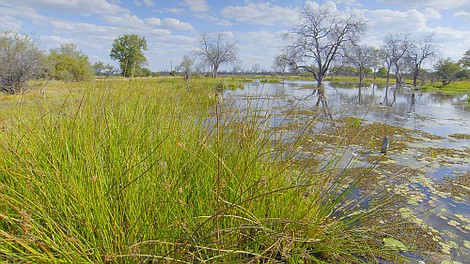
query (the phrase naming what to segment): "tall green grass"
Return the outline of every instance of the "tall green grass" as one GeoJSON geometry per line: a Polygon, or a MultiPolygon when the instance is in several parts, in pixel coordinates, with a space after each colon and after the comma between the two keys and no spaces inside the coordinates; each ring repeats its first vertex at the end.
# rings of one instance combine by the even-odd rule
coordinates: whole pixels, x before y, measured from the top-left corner
{"type": "MultiPolygon", "coordinates": [[[[362,200],[349,199],[361,177],[352,177],[340,170],[313,170],[296,158],[293,150],[296,141],[302,140],[302,133],[289,144],[271,139],[269,130],[263,124],[217,101],[217,82],[200,79],[186,84],[178,80],[107,80],[81,85],[78,91],[71,87],[49,91],[47,97],[21,100],[2,114],[0,144],[0,260],[4,262],[67,263],[142,263],[153,261],[184,263],[201,262],[247,262],[251,260],[262,262],[286,261],[291,262],[376,262],[378,258],[399,259],[398,252],[381,246],[385,227],[366,227],[361,225],[361,219],[375,217],[376,207],[364,212],[355,206],[362,200]]],[[[314,154],[324,159],[320,148],[314,154]]]]}

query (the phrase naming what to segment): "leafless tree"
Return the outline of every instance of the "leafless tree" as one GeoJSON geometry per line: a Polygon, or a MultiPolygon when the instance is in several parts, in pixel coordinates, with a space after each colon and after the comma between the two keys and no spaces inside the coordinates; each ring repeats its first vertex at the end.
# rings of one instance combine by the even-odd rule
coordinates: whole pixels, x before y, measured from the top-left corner
{"type": "Polygon", "coordinates": [[[43,59],[43,52],[39,49],[37,44],[30,36],[22,35],[12,32],[5,32],[0,35],[0,90],[5,93],[14,94],[23,91],[26,87],[26,82],[38,76],[42,72],[44,72],[45,66],[43,59]]]}
{"type": "Polygon", "coordinates": [[[401,62],[402,58],[406,55],[407,51],[412,43],[409,39],[408,35],[390,34],[386,39],[385,44],[382,49],[384,52],[385,59],[385,63],[387,70],[386,81],[386,85],[389,86],[390,73],[393,66],[396,80],[396,85],[399,86],[400,84],[400,76],[401,62]]]}
{"type": "Polygon", "coordinates": [[[297,68],[301,68],[313,74],[318,86],[322,86],[323,79],[327,75],[332,63],[340,51],[341,46],[349,42],[357,41],[360,35],[364,33],[366,25],[365,21],[351,13],[346,13],[332,12],[322,7],[314,8],[307,6],[300,13],[301,19],[301,23],[290,32],[286,36],[290,44],[286,48],[287,54],[291,64],[297,68]]]}
{"type": "Polygon", "coordinates": [[[417,86],[418,78],[422,68],[423,64],[426,60],[437,56],[438,49],[433,40],[431,35],[425,37],[420,41],[414,41],[408,50],[407,55],[409,59],[412,64],[413,86],[417,86]]]}
{"type": "Polygon", "coordinates": [[[287,54],[283,53],[278,55],[274,58],[272,69],[276,72],[280,72],[283,77],[289,65],[287,54]]]}
{"type": "Polygon", "coordinates": [[[359,86],[363,85],[362,84],[365,73],[365,69],[370,66],[371,66],[374,58],[374,48],[369,46],[357,44],[358,43],[352,43],[345,48],[345,56],[349,62],[355,66],[358,72],[359,76],[359,86]]]}
{"type": "Polygon", "coordinates": [[[378,48],[374,48],[372,51],[372,58],[371,65],[373,72],[373,76],[374,80],[376,79],[376,75],[377,71],[383,64],[382,64],[384,57],[384,53],[382,49],[378,48]]]}
{"type": "Polygon", "coordinates": [[[188,56],[184,56],[179,66],[178,65],[178,70],[182,71],[184,74],[184,80],[187,81],[189,80],[191,74],[192,68],[194,64],[194,60],[192,59],[188,56]]]}
{"type": "Polygon", "coordinates": [[[220,65],[226,63],[231,63],[236,61],[238,48],[235,41],[230,41],[225,38],[223,33],[218,33],[215,37],[211,37],[206,34],[202,34],[199,40],[200,48],[195,54],[202,59],[204,64],[206,64],[210,66],[212,74],[212,77],[216,78],[218,70],[220,65]]]}

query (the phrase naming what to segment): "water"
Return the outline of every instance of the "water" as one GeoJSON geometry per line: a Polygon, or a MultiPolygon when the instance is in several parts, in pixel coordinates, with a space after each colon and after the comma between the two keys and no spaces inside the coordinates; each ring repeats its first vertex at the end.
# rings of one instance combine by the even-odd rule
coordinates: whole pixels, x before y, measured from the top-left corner
{"type": "MultiPolygon", "coordinates": [[[[256,109],[256,114],[260,119],[267,118],[271,127],[276,127],[287,122],[307,122],[310,117],[307,113],[317,106],[323,107],[323,117],[319,119],[317,126],[319,130],[328,128],[328,120],[354,116],[364,120],[368,123],[379,122],[404,128],[423,131],[436,138],[408,144],[409,149],[400,153],[389,154],[399,165],[417,170],[420,174],[411,177],[410,181],[398,187],[410,193],[410,197],[416,197],[416,192],[420,198],[416,200],[410,199],[408,206],[425,225],[441,232],[440,244],[446,256],[440,259],[452,259],[465,263],[470,257],[470,203],[468,193],[468,182],[458,181],[460,176],[470,173],[470,139],[458,139],[448,136],[457,133],[470,135],[470,106],[467,101],[470,94],[449,95],[438,93],[425,93],[409,88],[398,89],[379,87],[375,85],[363,88],[346,88],[345,85],[325,82],[324,89],[316,89],[316,82],[302,81],[287,81],[283,83],[261,83],[256,81],[252,83],[245,83],[244,88],[233,91],[226,91],[224,96],[231,105],[239,109],[256,109]],[[458,157],[438,152],[428,153],[433,149],[446,149],[460,151],[458,157]],[[285,113],[294,109],[299,113],[297,119],[286,118],[285,113]],[[463,195],[455,195],[451,186],[459,188],[459,184],[463,186],[463,195]],[[457,180],[454,185],[443,185],[449,183],[449,179],[457,180]]],[[[356,155],[352,150],[346,157],[352,158],[356,155]]]]}

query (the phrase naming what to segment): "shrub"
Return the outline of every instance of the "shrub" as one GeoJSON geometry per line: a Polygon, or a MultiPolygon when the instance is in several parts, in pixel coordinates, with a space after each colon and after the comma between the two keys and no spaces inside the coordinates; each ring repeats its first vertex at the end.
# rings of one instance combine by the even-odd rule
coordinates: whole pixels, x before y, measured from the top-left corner
{"type": "Polygon", "coordinates": [[[43,56],[43,52],[39,48],[36,42],[29,36],[20,34],[13,32],[4,32],[0,37],[0,88],[2,92],[13,94],[20,92],[26,88],[26,83],[37,76],[42,72],[43,66],[42,60],[43,56]]]}

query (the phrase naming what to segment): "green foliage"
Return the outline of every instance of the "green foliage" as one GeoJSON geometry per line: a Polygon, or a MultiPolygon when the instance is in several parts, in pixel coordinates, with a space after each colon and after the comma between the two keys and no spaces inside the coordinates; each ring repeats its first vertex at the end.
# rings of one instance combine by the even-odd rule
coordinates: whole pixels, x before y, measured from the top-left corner
{"type": "Polygon", "coordinates": [[[88,59],[88,57],[79,50],[77,48],[74,44],[62,44],[59,48],[51,50],[51,51],[48,57],[48,61],[50,65],[50,70],[49,75],[53,78],[66,81],[81,81],[88,80],[92,78],[94,74],[93,69],[88,59]]]}
{"type": "Polygon", "coordinates": [[[118,61],[122,72],[122,76],[128,77],[130,76],[134,76],[136,72],[147,60],[143,52],[143,51],[147,50],[147,43],[145,38],[137,35],[126,35],[114,39],[110,55],[111,59],[118,61]]]}
{"type": "Polygon", "coordinates": [[[377,77],[385,78],[387,75],[387,69],[384,67],[380,67],[377,73],[377,77]]]}
{"type": "Polygon", "coordinates": [[[0,35],[0,91],[12,94],[17,93],[25,89],[27,81],[33,79],[43,73],[44,68],[43,57],[43,53],[39,48],[36,42],[29,36],[23,35],[13,32],[5,32],[0,35]]]}
{"type": "Polygon", "coordinates": [[[93,64],[93,67],[96,75],[100,76],[101,75],[110,75],[114,71],[114,67],[111,65],[107,64],[105,65],[102,61],[98,61],[93,64]]]}
{"type": "Polygon", "coordinates": [[[443,85],[447,85],[451,83],[453,81],[457,80],[457,74],[461,69],[460,65],[458,63],[454,62],[449,58],[448,58],[444,60],[440,60],[435,66],[436,72],[436,74],[439,80],[441,80],[443,85]]]}
{"type": "Polygon", "coordinates": [[[470,77],[470,69],[462,69],[458,71],[455,75],[456,78],[460,80],[469,79],[470,77]]]}
{"type": "Polygon", "coordinates": [[[462,57],[461,61],[460,59],[459,62],[462,66],[463,67],[470,68],[470,49],[468,50],[464,53],[463,59],[462,57]]]}
{"type": "Polygon", "coordinates": [[[153,75],[152,71],[150,69],[146,68],[141,68],[141,74],[139,76],[145,77],[149,77],[153,75]]]}

